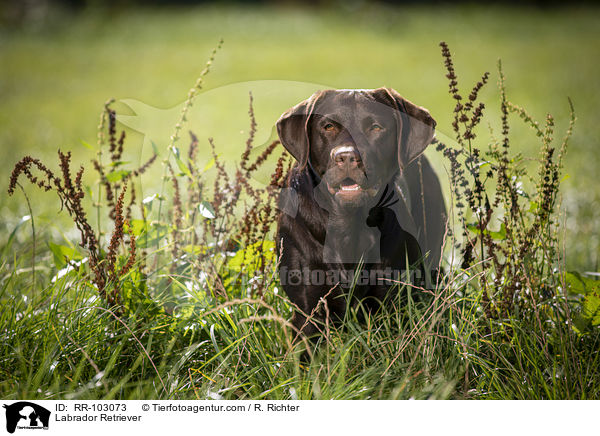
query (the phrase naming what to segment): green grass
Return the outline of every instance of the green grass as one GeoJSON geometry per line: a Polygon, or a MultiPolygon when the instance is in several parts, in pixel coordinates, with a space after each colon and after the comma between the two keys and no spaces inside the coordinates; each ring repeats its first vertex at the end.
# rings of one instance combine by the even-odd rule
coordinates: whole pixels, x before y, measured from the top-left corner
{"type": "MultiPolygon", "coordinates": [[[[8,277],[4,277],[0,296],[3,308],[0,318],[3,334],[0,340],[0,397],[7,399],[150,399],[416,399],[598,399],[600,392],[598,334],[575,335],[562,325],[545,326],[541,331],[534,318],[523,314],[521,319],[504,320],[491,335],[469,301],[457,296],[458,283],[442,291],[436,305],[420,303],[402,305],[403,309],[380,313],[364,321],[357,321],[358,308],[347,316],[343,326],[322,326],[327,338],[322,340],[309,363],[303,361],[304,343],[300,342],[293,349],[288,345],[295,335],[284,319],[289,317],[290,307],[275,289],[262,300],[232,299],[215,307],[192,292],[181,294],[174,316],[168,315],[155,306],[166,302],[160,298],[134,306],[125,318],[104,307],[83,272],[74,271],[53,283],[43,273],[39,280],[49,284],[37,292],[13,292],[28,287],[27,276],[16,270],[8,277]]],[[[190,278],[195,285],[202,286],[200,280],[190,278]]]]}
{"type": "MultiPolygon", "coordinates": [[[[220,36],[225,40],[186,126],[198,134],[207,161],[206,139],[213,135],[224,160],[232,162],[240,155],[248,133],[247,92],[253,90],[259,127],[256,144],[264,144],[271,136],[276,116],[318,87],[361,88],[389,86],[431,111],[438,122],[438,138],[451,138],[452,101],[448,96],[438,42],[445,39],[454,51],[460,83],[472,84],[487,69],[493,77],[482,95],[489,118],[497,127],[500,113],[494,65],[502,57],[510,100],[525,107],[538,120],[550,111],[557,119],[556,132],[564,132],[569,119],[566,96],[573,99],[578,120],[566,160],[562,203],[567,208],[567,224],[560,239],[567,253],[567,267],[597,271],[598,244],[596,171],[598,163],[595,142],[600,130],[594,114],[600,101],[599,16],[594,8],[547,10],[508,8],[443,7],[396,9],[365,5],[359,12],[278,8],[245,9],[238,7],[122,11],[116,14],[59,15],[39,29],[0,30],[0,145],[5,155],[0,166],[6,185],[12,165],[26,153],[54,163],[57,148],[74,151],[74,162],[87,165],[85,182],[94,194],[98,188],[88,161],[96,155],[79,141],[96,144],[96,129],[103,102],[114,96],[118,113],[137,117],[120,119],[152,136],[129,129],[125,161],[142,162],[152,153],[150,139],[156,143],[162,160],[181,104],[220,36]]],[[[343,328],[328,326],[330,330],[310,363],[301,361],[305,343],[289,346],[293,333],[286,322],[292,311],[277,284],[272,282],[262,303],[247,299],[246,289],[228,287],[233,304],[209,295],[202,277],[188,270],[174,274],[162,266],[152,268],[147,285],[139,282],[125,314],[109,311],[82,266],[57,279],[58,269],[46,242],[77,244],[78,234],[64,212],[57,217],[57,197],[25,187],[33,208],[37,238],[32,239],[30,221],[17,225],[22,216],[30,214],[21,192],[0,198],[2,215],[0,246],[0,398],[172,398],[366,399],[451,398],[600,398],[598,327],[573,330],[564,323],[569,310],[580,307],[572,295],[567,305],[558,275],[548,277],[556,286],[554,300],[542,301],[531,311],[493,322],[482,316],[475,276],[453,275],[454,284],[442,290],[453,295],[430,318],[432,305],[415,303],[359,323],[356,312],[349,314],[343,328]],[[159,286],[172,278],[182,283],[177,292],[159,286]],[[32,283],[31,249],[36,242],[36,280],[32,283]],[[172,315],[162,307],[176,307],[172,315]]],[[[511,140],[526,156],[537,157],[539,143],[526,126],[512,122],[511,140]]],[[[160,191],[161,166],[143,176],[138,199],[160,191]]],[[[432,149],[427,152],[443,175],[443,158],[432,149]]],[[[599,290],[592,280],[586,282],[591,294],[599,290]]]]}
{"type": "MultiPolygon", "coordinates": [[[[321,344],[322,351],[308,364],[299,361],[303,346],[290,354],[286,345],[291,337],[279,320],[260,319],[272,313],[254,302],[233,304],[205,315],[196,311],[195,316],[169,320],[157,316],[151,321],[141,315],[120,321],[93,302],[93,292],[86,292],[83,282],[72,283],[70,279],[47,288],[28,302],[17,296],[7,301],[0,322],[7,329],[2,341],[0,396],[4,398],[132,399],[139,398],[188,399],[200,398],[255,399],[314,399],[447,398],[455,396],[454,386],[460,374],[460,363],[452,359],[453,349],[446,345],[424,351],[411,344],[401,353],[396,336],[399,328],[397,315],[380,316],[370,329],[349,317],[344,331],[332,331],[329,345],[321,344]],[[45,310],[35,309],[42,304],[45,310]]],[[[271,296],[265,300],[284,317],[290,310],[281,298],[271,296]]],[[[186,306],[198,308],[197,300],[181,304],[183,313],[186,306]]],[[[418,320],[416,312],[409,319],[418,320]]]]}

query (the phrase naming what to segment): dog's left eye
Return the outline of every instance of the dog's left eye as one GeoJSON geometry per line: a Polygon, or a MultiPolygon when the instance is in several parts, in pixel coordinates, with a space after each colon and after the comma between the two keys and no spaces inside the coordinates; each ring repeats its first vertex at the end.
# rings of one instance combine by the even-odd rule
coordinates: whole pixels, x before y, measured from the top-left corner
{"type": "Polygon", "coordinates": [[[385,128],[383,126],[377,123],[373,123],[370,128],[371,131],[381,131],[385,128]]]}
{"type": "Polygon", "coordinates": [[[325,131],[330,131],[334,130],[335,127],[334,124],[330,123],[326,123],[323,127],[325,131]]]}

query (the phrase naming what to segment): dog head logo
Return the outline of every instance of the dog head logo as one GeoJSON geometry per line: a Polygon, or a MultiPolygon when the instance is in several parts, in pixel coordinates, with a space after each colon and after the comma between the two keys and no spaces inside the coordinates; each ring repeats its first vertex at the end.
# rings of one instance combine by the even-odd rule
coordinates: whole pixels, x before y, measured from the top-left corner
{"type": "MultiPolygon", "coordinates": [[[[279,136],[283,146],[303,165],[309,165],[321,179],[314,194],[320,207],[330,213],[370,204],[369,215],[357,224],[357,228],[329,229],[324,249],[324,261],[332,263],[379,263],[381,252],[395,247],[381,246],[381,228],[393,224],[392,234],[398,226],[418,239],[425,252],[430,251],[430,264],[437,265],[440,255],[425,240],[427,232],[419,232],[411,214],[411,196],[403,176],[395,179],[398,186],[386,186],[394,172],[402,173],[423,151],[433,137],[435,123],[427,111],[411,103],[391,89],[364,90],[318,91],[329,87],[311,83],[265,80],[230,84],[200,93],[186,116],[186,127],[197,133],[200,142],[213,138],[219,155],[232,155],[234,145],[245,141],[248,127],[248,95],[253,95],[253,112],[257,125],[250,159],[259,155],[279,136]],[[347,234],[362,235],[354,249],[340,249],[338,242],[347,234]],[[360,121],[367,116],[372,119],[369,139],[361,131],[357,133],[360,121]],[[361,96],[361,110],[347,110],[361,96]],[[286,111],[292,103],[312,94],[311,98],[286,111]],[[336,140],[320,140],[320,131],[325,139],[330,137],[336,140]],[[394,191],[401,195],[386,195],[394,191]]],[[[165,150],[185,103],[166,109],[160,109],[132,99],[121,99],[120,103],[128,106],[133,115],[117,115],[118,122],[144,135],[144,149],[165,150]]],[[[280,190],[277,207],[282,213],[294,218],[300,206],[297,186],[291,185],[280,190]]],[[[273,159],[264,167],[251,175],[260,187],[269,185],[275,163],[273,159]]],[[[212,153],[209,146],[200,146],[195,160],[199,168],[211,166],[212,153]]]]}
{"type": "Polygon", "coordinates": [[[9,433],[14,433],[17,428],[22,429],[48,429],[51,412],[43,407],[31,402],[21,401],[23,402],[17,402],[10,405],[4,405],[6,417],[6,428],[9,433]]]}

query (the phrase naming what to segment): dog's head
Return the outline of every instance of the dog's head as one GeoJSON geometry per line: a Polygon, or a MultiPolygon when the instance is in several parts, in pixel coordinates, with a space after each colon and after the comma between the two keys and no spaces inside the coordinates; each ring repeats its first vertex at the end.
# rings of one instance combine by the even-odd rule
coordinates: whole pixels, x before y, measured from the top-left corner
{"type": "Polygon", "coordinates": [[[359,207],[367,204],[395,174],[403,169],[421,154],[433,139],[435,122],[426,109],[415,105],[401,96],[394,89],[380,88],[372,90],[328,90],[318,92],[284,113],[277,122],[278,134],[283,145],[295,158],[301,167],[310,166],[323,181],[330,195],[340,207],[359,207]]]}

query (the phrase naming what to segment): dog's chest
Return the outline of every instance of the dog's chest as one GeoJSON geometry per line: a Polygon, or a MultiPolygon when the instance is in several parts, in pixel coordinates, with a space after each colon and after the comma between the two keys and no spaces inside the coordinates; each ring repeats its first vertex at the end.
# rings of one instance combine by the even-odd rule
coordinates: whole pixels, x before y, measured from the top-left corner
{"type": "Polygon", "coordinates": [[[360,214],[356,216],[341,219],[331,218],[327,230],[326,237],[323,249],[323,262],[332,263],[357,264],[361,262],[374,263],[380,263],[380,248],[381,232],[376,228],[366,226],[366,215],[360,214]]]}

